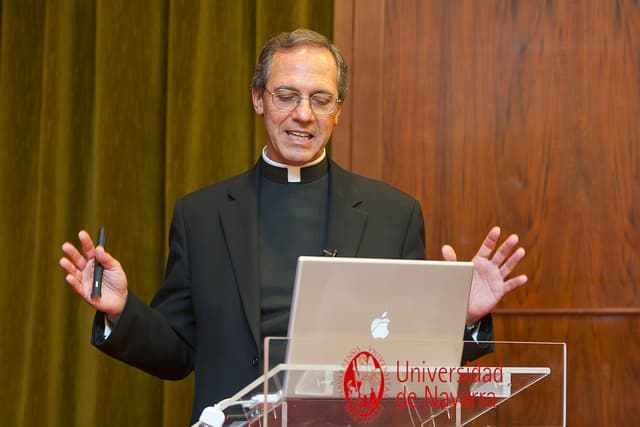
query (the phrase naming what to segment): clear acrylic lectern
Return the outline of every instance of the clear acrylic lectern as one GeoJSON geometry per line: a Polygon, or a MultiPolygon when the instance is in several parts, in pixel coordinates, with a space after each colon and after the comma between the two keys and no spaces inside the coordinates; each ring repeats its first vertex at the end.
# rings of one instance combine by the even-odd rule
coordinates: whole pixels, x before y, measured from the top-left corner
{"type": "Polygon", "coordinates": [[[506,342],[482,343],[493,346],[494,352],[462,366],[457,363],[435,363],[419,356],[434,354],[432,350],[461,344],[440,341],[395,339],[359,343],[355,340],[342,337],[334,341],[296,340],[269,337],[265,341],[264,366],[265,374],[234,395],[217,405],[208,411],[195,426],[228,427],[299,427],[324,426],[408,427],[489,426],[496,427],[519,426],[537,426],[550,427],[565,426],[566,412],[566,345],[562,343],[506,342]]]}

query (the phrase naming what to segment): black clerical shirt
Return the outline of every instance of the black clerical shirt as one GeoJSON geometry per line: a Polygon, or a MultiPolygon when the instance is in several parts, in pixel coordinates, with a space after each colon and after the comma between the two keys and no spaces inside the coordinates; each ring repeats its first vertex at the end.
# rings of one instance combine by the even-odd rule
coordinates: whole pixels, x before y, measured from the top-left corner
{"type": "Polygon", "coordinates": [[[288,182],[287,169],[272,165],[262,160],[259,205],[260,267],[261,293],[261,336],[287,336],[287,332],[297,259],[301,255],[321,256],[326,243],[328,210],[328,162],[325,158],[319,163],[300,170],[300,182],[288,182]]]}

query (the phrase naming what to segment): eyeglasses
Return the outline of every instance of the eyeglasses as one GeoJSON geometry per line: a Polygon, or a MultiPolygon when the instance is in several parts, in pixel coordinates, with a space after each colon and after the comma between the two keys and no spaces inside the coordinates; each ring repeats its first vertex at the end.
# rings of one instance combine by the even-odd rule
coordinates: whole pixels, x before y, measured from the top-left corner
{"type": "Polygon", "coordinates": [[[316,114],[323,115],[331,115],[336,111],[338,104],[342,101],[339,99],[335,99],[331,94],[323,93],[317,93],[308,97],[302,95],[296,91],[284,88],[278,89],[272,92],[265,88],[265,91],[269,93],[272,97],[272,101],[276,108],[283,111],[291,111],[298,107],[303,99],[308,99],[311,110],[316,114]]]}

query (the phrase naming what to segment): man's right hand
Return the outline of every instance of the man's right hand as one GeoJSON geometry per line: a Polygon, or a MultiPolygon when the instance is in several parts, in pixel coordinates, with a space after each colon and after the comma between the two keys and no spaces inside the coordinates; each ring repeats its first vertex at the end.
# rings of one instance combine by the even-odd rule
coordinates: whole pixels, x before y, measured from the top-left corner
{"type": "Polygon", "coordinates": [[[95,247],[90,235],[84,230],[78,234],[82,249],[82,253],[72,244],[66,241],[62,246],[62,250],[66,256],[60,259],[60,266],[67,272],[66,281],[77,294],[96,310],[104,313],[111,324],[116,324],[124,308],[128,295],[126,275],[119,262],[104,250],[102,246],[95,247]],[[96,260],[103,266],[102,296],[98,298],[91,298],[94,267],[96,260]]]}

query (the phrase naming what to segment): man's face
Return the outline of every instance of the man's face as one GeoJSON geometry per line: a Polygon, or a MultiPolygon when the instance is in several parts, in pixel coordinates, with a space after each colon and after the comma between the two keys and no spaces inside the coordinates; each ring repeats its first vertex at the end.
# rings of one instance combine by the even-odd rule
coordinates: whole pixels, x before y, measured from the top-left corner
{"type": "MultiPolygon", "coordinates": [[[[272,101],[272,96],[267,92],[252,91],[253,104],[256,113],[263,116],[267,137],[267,156],[274,161],[294,166],[299,166],[318,158],[329,140],[340,113],[340,104],[332,115],[320,115],[313,112],[307,99],[302,99],[299,105],[291,111],[283,111],[276,108],[272,101]]],[[[336,61],[328,49],[311,46],[301,46],[282,52],[276,52],[272,58],[271,72],[265,87],[272,92],[283,88],[296,91],[305,98],[318,93],[331,94],[334,99],[338,98],[336,61]]]]}

